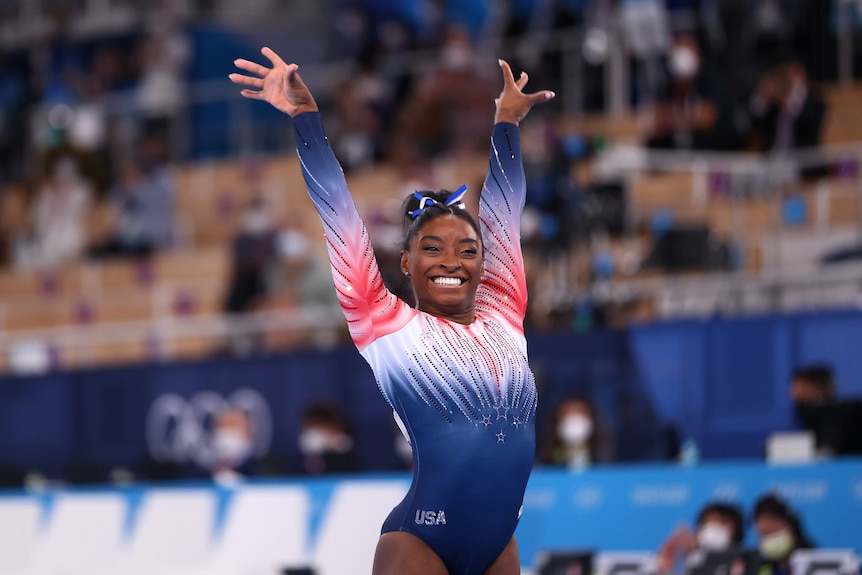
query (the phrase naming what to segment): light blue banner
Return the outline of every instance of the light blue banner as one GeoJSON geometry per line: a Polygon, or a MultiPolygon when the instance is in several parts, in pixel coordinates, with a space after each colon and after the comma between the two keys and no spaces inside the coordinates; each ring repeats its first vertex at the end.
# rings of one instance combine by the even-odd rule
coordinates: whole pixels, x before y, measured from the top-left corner
{"type": "Polygon", "coordinates": [[[862,554],[862,460],[854,459],[813,465],[715,464],[694,467],[638,466],[595,469],[580,473],[544,471],[533,474],[525,497],[524,510],[517,534],[520,550],[525,559],[545,548],[593,548],[597,550],[657,550],[664,539],[682,522],[692,526],[700,507],[715,499],[737,503],[745,513],[749,544],[755,543],[750,519],[754,502],[766,492],[776,492],[784,496],[800,516],[808,533],[820,547],[851,548],[862,554]]]}
{"type": "MultiPolygon", "coordinates": [[[[693,467],[659,466],[622,466],[591,469],[580,473],[535,469],[527,489],[521,521],[516,532],[523,566],[532,568],[540,550],[589,549],[597,551],[655,551],[679,523],[692,524],[701,506],[713,500],[736,502],[749,518],[754,501],[765,493],[776,492],[784,496],[798,512],[808,533],[821,548],[852,548],[862,554],[862,458],[807,465],[771,466],[760,463],[711,464],[693,467]]],[[[124,541],[134,541],[146,522],[142,509],[156,498],[168,494],[206,497],[208,539],[220,541],[241,497],[257,488],[270,488],[269,493],[292,493],[295,501],[305,502],[278,516],[288,522],[302,552],[295,559],[315,565],[323,574],[340,572],[341,565],[325,565],[339,554],[356,564],[369,563],[382,520],[409,487],[409,473],[379,474],[241,483],[231,489],[200,483],[148,486],[51,489],[42,492],[0,491],[0,533],[21,532],[20,520],[4,526],[4,518],[12,522],[14,507],[28,502],[41,525],[36,530],[55,537],[60,506],[84,495],[96,495],[96,500],[120,499],[125,519],[117,523],[124,541]]],[[[747,523],[749,544],[754,543],[750,519],[747,523]]]]}

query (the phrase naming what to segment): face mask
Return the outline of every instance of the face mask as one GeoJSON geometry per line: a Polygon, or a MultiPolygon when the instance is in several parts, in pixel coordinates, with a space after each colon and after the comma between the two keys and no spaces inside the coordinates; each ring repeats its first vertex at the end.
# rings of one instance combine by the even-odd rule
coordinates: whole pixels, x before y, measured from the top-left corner
{"type": "Polygon", "coordinates": [[[245,458],[248,454],[250,447],[250,443],[247,437],[242,433],[235,430],[222,430],[215,433],[213,443],[213,447],[216,457],[219,461],[236,463],[245,458]]]}
{"type": "Polygon", "coordinates": [[[699,66],[699,60],[697,54],[689,48],[683,46],[674,48],[671,52],[669,64],[671,74],[675,77],[684,79],[691,78],[697,73],[699,66]]]}
{"type": "Polygon", "coordinates": [[[326,432],[318,429],[308,429],[300,433],[298,441],[301,452],[305,455],[320,455],[325,451],[328,445],[328,436],[326,432]]]}
{"type": "Polygon", "coordinates": [[[700,528],[697,534],[697,541],[700,548],[710,551],[721,551],[730,548],[731,536],[730,530],[724,526],[717,523],[707,523],[700,528]]]}
{"type": "Polygon", "coordinates": [[[585,443],[590,437],[592,430],[592,423],[590,419],[583,415],[576,414],[564,417],[559,423],[557,431],[559,437],[566,445],[577,445],[585,443]]]}
{"type": "Polygon", "coordinates": [[[794,544],[794,539],[789,530],[785,529],[761,538],[759,549],[762,556],[768,560],[779,560],[789,555],[793,548],[794,544]]]}

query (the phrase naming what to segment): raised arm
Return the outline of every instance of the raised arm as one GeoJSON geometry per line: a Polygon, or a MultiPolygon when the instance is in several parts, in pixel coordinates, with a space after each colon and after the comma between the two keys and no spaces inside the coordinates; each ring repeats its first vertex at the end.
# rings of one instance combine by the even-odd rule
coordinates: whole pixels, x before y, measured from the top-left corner
{"type": "Polygon", "coordinates": [[[501,94],[496,100],[495,123],[492,134],[489,167],[480,197],[479,212],[485,250],[485,273],[477,294],[477,308],[499,313],[518,329],[523,331],[523,321],[526,313],[527,299],[526,281],[520,239],[520,219],[526,196],[526,187],[520,150],[520,137],[519,124],[535,104],[547,101],[554,97],[554,93],[548,90],[525,95],[523,90],[529,78],[523,71],[516,82],[507,62],[500,60],[504,83],[501,94]]]}
{"type": "Polygon", "coordinates": [[[383,333],[394,330],[409,319],[411,312],[409,307],[385,288],[374,255],[369,236],[350,195],[343,172],[326,139],[316,102],[298,74],[296,64],[287,64],[268,47],[261,51],[273,63],[270,68],[245,60],[238,60],[234,63],[240,68],[259,77],[231,73],[230,77],[235,83],[257,89],[244,89],[241,93],[246,97],[265,101],[292,117],[296,140],[297,150],[308,192],[323,223],[336,291],[347,320],[351,336],[360,352],[383,333]]]}

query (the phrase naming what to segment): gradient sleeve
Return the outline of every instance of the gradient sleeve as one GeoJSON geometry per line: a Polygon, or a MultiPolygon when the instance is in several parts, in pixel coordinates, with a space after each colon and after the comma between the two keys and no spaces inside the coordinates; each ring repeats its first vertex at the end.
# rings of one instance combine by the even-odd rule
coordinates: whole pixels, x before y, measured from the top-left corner
{"type": "Polygon", "coordinates": [[[355,345],[361,351],[379,337],[395,331],[407,323],[412,316],[411,309],[385,287],[373,251],[367,230],[350,195],[342,169],[330,147],[318,112],[305,112],[293,118],[297,150],[308,193],[322,221],[337,296],[348,323],[349,331],[355,345]]]}
{"type": "Polygon", "coordinates": [[[483,279],[477,292],[477,309],[500,314],[506,318],[512,326],[522,332],[527,303],[527,292],[523,258],[520,241],[520,219],[526,196],[526,187],[520,148],[520,132],[518,126],[510,123],[496,123],[492,133],[489,166],[480,199],[479,214],[485,251],[483,279]]]}

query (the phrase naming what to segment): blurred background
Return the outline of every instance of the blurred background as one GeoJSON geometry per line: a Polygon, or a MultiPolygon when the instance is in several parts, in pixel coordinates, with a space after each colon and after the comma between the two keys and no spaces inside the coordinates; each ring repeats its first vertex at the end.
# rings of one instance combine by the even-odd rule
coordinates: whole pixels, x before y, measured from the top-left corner
{"type": "MultiPolygon", "coordinates": [[[[791,548],[849,549],[830,566],[858,574],[862,517],[862,11],[859,0],[174,0],[0,0],[0,573],[158,572],[366,573],[381,521],[409,484],[410,453],[369,370],[350,342],[331,281],[320,225],[305,192],[287,116],[242,97],[227,78],[237,57],[260,61],[264,44],[298,65],[322,109],[327,132],[371,235],[387,286],[409,300],[398,265],[402,197],[416,189],[482,185],[502,57],[531,76],[528,89],[554,89],[557,98],[533,111],[521,126],[528,195],[521,226],[530,297],[526,334],[540,395],[536,467],[518,532],[524,573],[687,571],[709,503],[731,503],[741,514],[740,546],[764,561],[762,516],[803,526],[791,548]]],[[[792,570],[800,575],[812,564],[803,552],[792,570]]],[[[788,551],[775,569],[791,569],[788,551]]]]}

